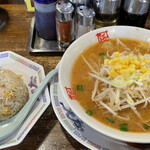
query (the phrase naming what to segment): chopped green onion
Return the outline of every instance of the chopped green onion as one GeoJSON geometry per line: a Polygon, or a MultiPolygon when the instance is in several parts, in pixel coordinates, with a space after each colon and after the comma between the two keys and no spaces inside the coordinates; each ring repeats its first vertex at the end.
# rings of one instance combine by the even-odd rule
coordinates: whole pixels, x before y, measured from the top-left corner
{"type": "Polygon", "coordinates": [[[145,124],[144,123],[144,128],[148,130],[150,127],[149,125],[145,124]]]}
{"type": "Polygon", "coordinates": [[[104,59],[107,59],[107,57],[105,53],[103,52],[104,53],[99,53],[99,56],[103,56],[104,59]]]}
{"type": "Polygon", "coordinates": [[[87,111],[86,109],[86,113],[90,116],[94,115],[93,114],[92,110],[88,109],[87,111]]]}
{"type": "Polygon", "coordinates": [[[123,131],[128,131],[128,125],[126,124],[120,124],[120,130],[123,131]]]}
{"type": "Polygon", "coordinates": [[[83,88],[82,84],[78,85],[77,86],[77,91],[82,91],[83,89],[83,88]]]}
{"type": "Polygon", "coordinates": [[[105,55],[105,53],[99,53],[99,56],[101,56],[105,55]]]}
{"type": "Polygon", "coordinates": [[[111,123],[115,123],[115,121],[108,117],[105,118],[111,123]]]}
{"type": "Polygon", "coordinates": [[[105,59],[107,59],[107,56],[105,55],[102,57],[105,59]]]}

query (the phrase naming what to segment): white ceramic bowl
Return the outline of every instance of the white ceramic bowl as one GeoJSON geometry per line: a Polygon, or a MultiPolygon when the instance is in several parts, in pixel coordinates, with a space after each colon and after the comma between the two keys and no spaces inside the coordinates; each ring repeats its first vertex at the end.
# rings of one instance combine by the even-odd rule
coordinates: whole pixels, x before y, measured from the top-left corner
{"type": "Polygon", "coordinates": [[[107,27],[98,29],[88,33],[82,36],[72,43],[66,51],[62,58],[60,65],[59,72],[59,80],[61,89],[64,96],[67,102],[76,115],[83,121],[88,125],[97,131],[112,138],[119,140],[128,142],[141,143],[150,143],[150,133],[136,133],[124,132],[114,129],[103,124],[98,121],[92,117],[88,116],[85,112],[85,111],[80,105],[77,100],[71,100],[69,96],[68,97],[68,92],[73,97],[70,82],[70,77],[72,66],[77,57],[79,56],[81,52],[85,50],[86,48],[95,43],[100,42],[104,40],[116,38],[125,38],[146,41],[150,42],[150,30],[148,30],[140,28],[125,26],[113,26],[111,27],[107,27]],[[96,36],[98,34],[99,38],[96,36]]]}

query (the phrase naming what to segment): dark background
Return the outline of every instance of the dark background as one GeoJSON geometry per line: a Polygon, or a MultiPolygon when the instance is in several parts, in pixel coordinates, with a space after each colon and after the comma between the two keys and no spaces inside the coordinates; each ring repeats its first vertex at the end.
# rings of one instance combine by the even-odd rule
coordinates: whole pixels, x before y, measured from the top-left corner
{"type": "Polygon", "coordinates": [[[24,0],[0,0],[0,4],[24,4],[24,0]]]}

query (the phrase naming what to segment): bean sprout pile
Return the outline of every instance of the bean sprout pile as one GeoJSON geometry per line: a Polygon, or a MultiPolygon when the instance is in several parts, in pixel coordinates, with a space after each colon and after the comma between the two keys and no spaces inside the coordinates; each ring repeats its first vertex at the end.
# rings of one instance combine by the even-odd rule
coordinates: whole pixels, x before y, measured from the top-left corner
{"type": "Polygon", "coordinates": [[[99,66],[98,64],[96,69],[87,61],[83,55],[82,56],[83,59],[85,63],[86,63],[90,70],[90,72],[88,72],[89,76],[90,76],[95,79],[95,83],[93,89],[91,98],[95,103],[101,107],[105,108],[107,110],[106,113],[110,113],[114,115],[114,116],[123,120],[127,120],[131,119],[129,117],[125,117],[118,115],[118,112],[129,108],[130,109],[142,120],[143,120],[142,116],[140,114],[137,109],[137,106],[141,104],[141,106],[145,109],[150,101],[150,54],[145,54],[143,55],[139,53],[135,54],[131,51],[125,50],[127,51],[119,52],[115,52],[110,55],[103,53],[99,54],[106,57],[104,57],[104,63],[99,66]]]}

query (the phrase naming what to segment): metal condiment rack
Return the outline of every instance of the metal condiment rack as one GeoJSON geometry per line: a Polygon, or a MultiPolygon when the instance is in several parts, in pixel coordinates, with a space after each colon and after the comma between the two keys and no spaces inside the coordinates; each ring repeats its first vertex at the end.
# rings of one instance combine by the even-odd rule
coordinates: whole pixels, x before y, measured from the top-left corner
{"type": "Polygon", "coordinates": [[[58,52],[63,52],[66,50],[61,48],[61,46],[60,48],[58,43],[57,40],[45,40],[39,37],[37,34],[35,26],[35,17],[33,17],[31,21],[30,33],[29,38],[28,44],[27,48],[29,52],[53,52],[51,53],[58,52]]]}

